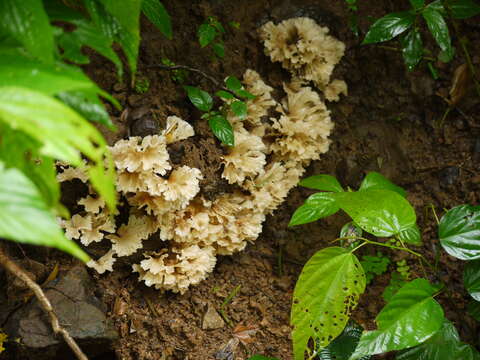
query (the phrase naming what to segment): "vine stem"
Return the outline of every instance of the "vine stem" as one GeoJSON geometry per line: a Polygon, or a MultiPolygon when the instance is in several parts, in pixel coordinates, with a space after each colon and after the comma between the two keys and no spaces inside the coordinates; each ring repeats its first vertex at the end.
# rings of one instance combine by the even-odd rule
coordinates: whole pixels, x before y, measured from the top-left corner
{"type": "Polygon", "coordinates": [[[60,334],[73,352],[79,360],[88,360],[87,356],[85,355],[76,342],[71,336],[66,329],[61,326],[58,317],[57,317],[49,300],[46,296],[41,287],[29,277],[25,271],[6,255],[3,249],[0,249],[0,264],[13,275],[25,282],[35,295],[44,311],[48,316],[53,330],[55,334],[60,334]]]}

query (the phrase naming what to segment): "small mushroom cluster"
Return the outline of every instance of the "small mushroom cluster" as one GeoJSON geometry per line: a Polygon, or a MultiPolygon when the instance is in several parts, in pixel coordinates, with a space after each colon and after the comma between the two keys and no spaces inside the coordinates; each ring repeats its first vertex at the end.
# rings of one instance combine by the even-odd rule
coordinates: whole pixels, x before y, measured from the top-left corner
{"type": "MultiPolygon", "coordinates": [[[[186,166],[171,164],[167,145],[194,135],[194,129],[186,121],[174,116],[167,118],[167,127],[161,134],[142,137],[132,137],[116,142],[111,149],[118,175],[116,188],[129,205],[129,221],[116,227],[103,202],[92,194],[78,202],[85,210],[63,223],[68,237],[79,240],[85,245],[108,238],[112,248],[101,258],[88,264],[99,272],[112,271],[116,258],[133,254],[142,248],[142,242],[158,231],[162,243],[156,251],[144,251],[142,260],[131,267],[147,285],[162,290],[184,293],[190,285],[199,283],[214,269],[217,255],[230,255],[245,248],[248,242],[256,240],[262,230],[262,223],[284,200],[288,193],[298,182],[306,166],[328,150],[330,142],[328,137],[333,127],[329,112],[319,94],[296,78],[299,72],[296,66],[291,83],[284,85],[285,97],[279,102],[272,97],[273,88],[267,85],[256,71],[247,70],[243,77],[243,87],[256,97],[247,101],[247,115],[243,120],[230,111],[226,114],[234,129],[235,147],[225,147],[222,177],[235,186],[231,192],[219,195],[213,200],[205,198],[200,191],[199,181],[202,177],[200,170],[186,166]]],[[[334,65],[340,60],[343,49],[338,40],[329,37],[323,49],[319,40],[309,47],[306,60],[299,52],[288,61],[293,64],[304,63],[321,56],[329,78],[334,65]],[[333,48],[341,49],[340,55],[324,57],[333,48]]],[[[84,172],[66,167],[57,177],[61,182],[76,178],[87,182],[84,172]]],[[[261,31],[265,34],[270,29],[279,37],[280,28],[291,29],[283,24],[279,29],[267,24],[261,31]]],[[[313,80],[325,85],[326,74],[313,80]]],[[[303,19],[302,24],[312,26],[313,20],[303,19]]],[[[317,39],[310,28],[305,34],[317,39]]]]}

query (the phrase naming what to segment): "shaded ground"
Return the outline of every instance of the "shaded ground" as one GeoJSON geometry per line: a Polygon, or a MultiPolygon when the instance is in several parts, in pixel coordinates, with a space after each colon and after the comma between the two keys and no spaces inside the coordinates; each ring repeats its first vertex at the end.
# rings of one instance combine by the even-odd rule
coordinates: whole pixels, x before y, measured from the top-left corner
{"type": "MultiPolygon", "coordinates": [[[[279,89],[286,75],[278,64],[271,64],[264,54],[255,29],[267,20],[279,21],[292,16],[309,16],[331,27],[332,33],[347,44],[346,54],[336,71],[336,77],[345,79],[349,86],[349,96],[330,106],[335,124],[330,151],[310,167],[308,174],[335,174],[343,184],[356,188],[367,171],[379,171],[407,190],[409,199],[416,208],[424,245],[419,249],[431,260],[440,251],[440,271],[435,276],[445,282],[452,292],[438,297],[449,319],[456,323],[463,340],[477,345],[478,325],[464,314],[468,296],[462,288],[461,272],[464,265],[439,250],[435,222],[426,206],[433,205],[439,214],[446,208],[463,203],[479,204],[480,143],[480,100],[472,90],[459,107],[461,111],[452,111],[442,126],[435,125],[447,106],[435,93],[448,91],[454,69],[464,61],[460,52],[453,62],[439,69],[440,78],[434,82],[425,66],[412,73],[406,73],[400,53],[373,46],[361,46],[348,27],[346,9],[342,1],[246,1],[226,2],[213,0],[178,3],[164,1],[174,22],[174,41],[165,40],[150,24],[144,24],[139,66],[143,76],[150,80],[150,88],[146,94],[137,94],[127,85],[118,84],[113,66],[100,58],[87,69],[89,74],[124,105],[132,108],[146,106],[161,118],[175,114],[196,124],[199,117],[187,100],[180,86],[173,82],[166,71],[145,69],[145,65],[158,64],[162,58],[203,70],[220,80],[229,75],[240,77],[248,67],[257,70],[268,84],[279,89]],[[231,21],[240,22],[240,30],[228,29],[225,37],[226,57],[221,61],[215,60],[210,49],[200,49],[195,36],[196,29],[203,19],[214,14],[225,24],[231,21]]],[[[215,353],[232,339],[233,330],[228,324],[218,330],[202,330],[202,319],[209,305],[219,309],[226,298],[239,286],[239,292],[224,309],[233,326],[240,324],[259,328],[250,344],[237,346],[235,360],[247,359],[249,355],[259,353],[285,360],[291,359],[289,312],[294,284],[304,262],[316,251],[334,239],[347,219],[345,215],[336,215],[316,223],[290,229],[287,225],[290,216],[309,194],[307,189],[292,190],[287,201],[265,222],[263,235],[243,252],[230,257],[220,257],[215,270],[206,281],[188,291],[185,295],[162,294],[139,283],[127,265],[105,276],[92,273],[98,285],[96,293],[107,304],[108,314],[121,334],[111,354],[101,359],[183,359],[213,359],[215,353]]],[[[364,295],[354,317],[367,327],[371,327],[373,318],[384,305],[380,295],[389,278],[384,276],[375,280],[364,295]]],[[[394,5],[390,0],[360,4],[360,28],[364,33],[369,25],[368,16],[379,17],[394,10],[404,9],[408,3],[394,5]]],[[[213,173],[217,171],[214,160],[219,154],[213,139],[209,138],[208,129],[197,123],[196,128],[205,138],[202,144],[190,145],[204,155],[202,161],[210,161],[213,173]]],[[[43,249],[32,251],[27,247],[27,255],[46,264],[49,271],[59,261],[63,270],[73,265],[65,255],[43,249]]],[[[480,29],[474,20],[463,23],[462,30],[470,39],[472,50],[480,47],[480,29]]],[[[214,91],[211,83],[200,77],[191,76],[188,82],[214,91]]],[[[120,130],[116,137],[125,136],[126,124],[119,122],[120,113],[111,109],[120,130]]],[[[25,255],[15,246],[10,252],[21,258],[25,255]]],[[[415,261],[408,259],[415,273],[421,274],[415,261]]],[[[480,64],[480,53],[473,52],[473,63],[480,64]]],[[[426,46],[436,51],[431,38],[426,46]]]]}

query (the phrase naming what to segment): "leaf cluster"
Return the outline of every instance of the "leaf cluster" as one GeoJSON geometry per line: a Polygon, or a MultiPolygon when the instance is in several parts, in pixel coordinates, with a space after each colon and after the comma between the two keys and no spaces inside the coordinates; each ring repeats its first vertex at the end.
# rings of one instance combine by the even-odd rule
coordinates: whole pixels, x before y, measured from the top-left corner
{"type": "Polygon", "coordinates": [[[213,16],[209,16],[199,27],[197,31],[197,35],[199,42],[200,46],[203,48],[210,45],[215,55],[222,59],[225,55],[225,50],[224,46],[223,37],[226,32],[225,29],[221,23],[217,18],[213,16]]]}
{"type": "Polygon", "coordinates": [[[384,274],[387,270],[390,263],[391,263],[390,259],[381,252],[377,252],[377,256],[367,255],[363,255],[360,262],[364,270],[366,278],[367,286],[376,276],[384,274]]]}

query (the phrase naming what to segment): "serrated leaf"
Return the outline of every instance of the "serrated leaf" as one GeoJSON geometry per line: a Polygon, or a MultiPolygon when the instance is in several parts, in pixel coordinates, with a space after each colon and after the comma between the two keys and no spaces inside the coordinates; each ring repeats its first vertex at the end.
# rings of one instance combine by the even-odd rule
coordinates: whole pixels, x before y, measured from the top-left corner
{"type": "Polygon", "coordinates": [[[415,18],[415,14],[408,11],[403,12],[392,13],[385,16],[377,20],[370,28],[365,37],[362,44],[367,44],[388,41],[399,35],[412,26],[414,22],[415,18]]]}
{"type": "Polygon", "coordinates": [[[207,92],[200,89],[196,87],[190,86],[184,86],[185,89],[190,100],[195,107],[204,112],[210,111],[213,105],[213,100],[211,96],[207,92]]]}
{"type": "Polygon", "coordinates": [[[6,169],[1,161],[0,164],[0,237],[6,239],[28,244],[54,247],[67,252],[85,262],[90,258],[80,249],[76,243],[66,238],[56,221],[54,216],[50,209],[43,200],[41,195],[33,183],[16,168],[6,169]]]}
{"type": "Polygon", "coordinates": [[[421,234],[419,229],[417,225],[415,223],[413,226],[406,229],[402,231],[398,234],[398,238],[403,242],[415,245],[421,245],[422,241],[421,240],[421,234]]]}
{"type": "Polygon", "coordinates": [[[408,70],[412,71],[421,60],[423,56],[423,44],[420,32],[413,27],[402,40],[402,52],[404,60],[408,70]]]}
{"type": "Polygon", "coordinates": [[[54,53],[55,47],[52,27],[45,11],[41,0],[2,0],[0,3],[0,29],[14,38],[24,46],[30,54],[46,63],[52,63],[54,59],[54,53]]]}
{"type": "Polygon", "coordinates": [[[228,76],[225,80],[226,87],[230,90],[236,93],[237,92],[241,90],[242,90],[242,85],[239,79],[233,76],[228,76]]]}
{"type": "Polygon", "coordinates": [[[402,188],[396,185],[386,178],[381,174],[377,172],[369,172],[362,182],[360,186],[359,190],[388,190],[393,191],[397,193],[403,197],[406,197],[406,191],[402,188]]]}
{"type": "Polygon", "coordinates": [[[400,350],[415,346],[429,339],[439,330],[442,325],[444,320],[443,308],[432,298],[437,289],[424,279],[416,279],[403,286],[393,297],[388,304],[384,307],[376,318],[377,330],[364,332],[355,351],[349,360],[355,360],[367,355],[374,355],[396,350],[400,350]]]}
{"type": "MultiPolygon", "coordinates": [[[[336,338],[325,348],[321,350],[318,356],[318,360],[348,360],[351,355],[354,351],[362,334],[363,328],[362,326],[352,320],[350,320],[341,334],[336,338]]],[[[366,356],[359,360],[368,360],[372,357],[366,356]]]]}
{"type": "Polygon", "coordinates": [[[355,255],[344,248],[338,247],[330,247],[317,252],[305,265],[295,287],[291,315],[293,350],[295,360],[303,360],[309,339],[318,339],[320,347],[325,347],[342,332],[349,318],[351,312],[357,305],[359,296],[364,292],[366,284],[363,269],[355,255]]]}
{"type": "Polygon", "coordinates": [[[425,0],[410,0],[410,2],[413,8],[415,9],[419,9],[424,6],[425,0]]]}
{"type": "Polygon", "coordinates": [[[151,22],[160,30],[163,35],[169,39],[172,39],[173,35],[170,15],[169,15],[162,2],[158,0],[142,0],[142,11],[151,22]]]}
{"type": "Polygon", "coordinates": [[[408,201],[397,193],[389,190],[369,190],[371,189],[354,192],[349,192],[335,193],[334,195],[339,207],[347,213],[357,225],[367,232],[379,237],[390,237],[412,227],[416,221],[415,211],[408,201]]]}
{"type": "Polygon", "coordinates": [[[337,212],[338,212],[339,208],[334,199],[330,193],[317,193],[312,195],[307,199],[303,205],[296,209],[290,221],[288,226],[299,225],[315,221],[322,218],[332,215],[337,212]]]}
{"type": "Polygon", "coordinates": [[[480,259],[480,206],[460,205],[449,210],[441,219],[439,224],[438,231],[440,242],[445,251],[452,256],[462,260],[469,260],[480,259]]]}
{"type": "Polygon", "coordinates": [[[315,175],[301,180],[299,183],[300,186],[323,191],[340,192],[344,191],[342,187],[336,178],[330,175],[315,175]]]}
{"type": "Polygon", "coordinates": [[[220,90],[216,92],[215,95],[224,99],[230,100],[228,99],[234,99],[234,95],[224,90],[220,90]]]}
{"type": "Polygon", "coordinates": [[[457,331],[452,323],[445,318],[442,326],[439,331],[427,341],[413,348],[399,352],[395,359],[398,360],[452,360],[456,359],[461,360],[476,360],[480,359],[478,352],[470,346],[461,342],[457,331]]]}
{"type": "Polygon", "coordinates": [[[209,24],[205,23],[202,23],[198,29],[197,34],[199,41],[200,44],[202,48],[206,46],[212,42],[215,38],[217,33],[217,31],[214,27],[209,24]]]}
{"type": "Polygon", "coordinates": [[[217,114],[209,117],[208,122],[211,129],[215,136],[224,144],[230,146],[234,146],[234,135],[233,128],[229,121],[221,114],[217,114]]]}
{"type": "Polygon", "coordinates": [[[472,300],[468,303],[467,308],[467,313],[480,323],[480,302],[473,300],[472,300]]]}
{"type": "Polygon", "coordinates": [[[247,106],[245,102],[241,101],[235,101],[230,104],[230,107],[233,112],[238,118],[242,120],[246,118],[247,114],[247,106]]]}
{"type": "Polygon", "coordinates": [[[70,164],[77,166],[82,164],[81,153],[90,160],[89,172],[92,185],[104,199],[111,211],[115,213],[116,193],[114,183],[114,167],[110,153],[102,136],[96,128],[74,111],[59,101],[42,93],[19,87],[0,87],[0,120],[6,123],[15,130],[22,131],[42,144],[39,152],[44,155],[65,161],[70,164]]]}
{"type": "Polygon", "coordinates": [[[451,11],[452,17],[458,19],[464,19],[472,17],[480,14],[480,5],[476,2],[472,0],[457,0],[449,3],[449,7],[451,11]]]}
{"type": "Polygon", "coordinates": [[[480,259],[475,261],[471,261],[466,264],[464,269],[463,276],[464,285],[469,294],[477,301],[480,301],[480,259]]]}
{"type": "Polygon", "coordinates": [[[428,28],[442,51],[444,51],[446,55],[446,60],[451,60],[454,54],[452,49],[450,37],[448,27],[441,13],[432,7],[428,6],[422,11],[422,15],[427,23],[428,28]]]}
{"type": "Polygon", "coordinates": [[[212,44],[212,48],[214,52],[218,57],[223,58],[225,54],[224,44],[220,42],[216,42],[212,44]]]}

